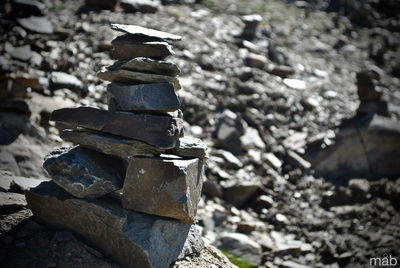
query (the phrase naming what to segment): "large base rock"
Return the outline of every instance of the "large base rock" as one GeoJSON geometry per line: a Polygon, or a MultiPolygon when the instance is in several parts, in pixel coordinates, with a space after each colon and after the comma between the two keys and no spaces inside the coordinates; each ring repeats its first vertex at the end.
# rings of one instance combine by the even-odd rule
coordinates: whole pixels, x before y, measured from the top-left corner
{"type": "Polygon", "coordinates": [[[163,116],[144,114],[136,114],[124,112],[112,112],[90,107],[81,107],[77,108],[66,108],[54,111],[51,117],[51,120],[72,125],[100,131],[129,138],[140,140],[162,148],[173,148],[182,132],[183,121],[179,118],[172,118],[168,116],[163,116]]]}
{"type": "Polygon", "coordinates": [[[179,219],[183,222],[188,223],[193,223],[197,210],[197,206],[200,199],[202,184],[203,161],[196,159],[186,159],[155,157],[151,158],[137,157],[132,157],[128,166],[123,189],[123,196],[122,203],[124,208],[131,209],[151,214],[179,219]]]}
{"type": "Polygon", "coordinates": [[[163,268],[168,267],[172,262],[189,254],[201,251],[203,244],[201,239],[193,226],[176,221],[122,209],[117,205],[98,200],[89,202],[85,200],[75,199],[52,182],[46,182],[26,193],[27,203],[37,220],[53,227],[71,231],[99,250],[108,257],[124,267],[156,267],[163,268]]]}
{"type": "Polygon", "coordinates": [[[58,185],[74,196],[82,198],[96,198],[121,188],[123,183],[124,173],[124,166],[122,161],[111,156],[107,155],[88,149],[77,146],[70,148],[60,148],[51,152],[45,159],[43,166],[58,185]]]}

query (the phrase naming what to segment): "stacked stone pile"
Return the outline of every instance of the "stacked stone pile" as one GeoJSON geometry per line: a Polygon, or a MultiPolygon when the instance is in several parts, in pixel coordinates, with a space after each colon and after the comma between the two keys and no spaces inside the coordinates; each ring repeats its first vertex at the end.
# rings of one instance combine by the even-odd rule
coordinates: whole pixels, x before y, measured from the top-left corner
{"type": "Polygon", "coordinates": [[[27,193],[27,200],[35,218],[54,227],[70,230],[124,267],[167,267],[177,259],[201,250],[203,246],[202,240],[194,225],[197,207],[201,195],[203,166],[206,156],[206,146],[201,140],[183,136],[183,123],[179,100],[176,93],[180,88],[177,77],[181,71],[174,63],[163,60],[168,56],[174,54],[171,43],[182,38],[176,35],[131,25],[121,25],[113,24],[112,29],[125,33],[114,39],[112,55],[117,61],[97,75],[101,78],[111,82],[108,86],[108,110],[86,107],[60,109],[53,112],[51,120],[71,126],[60,134],[62,139],[78,144],[73,147],[56,149],[47,156],[43,165],[54,181],[44,183],[27,193]]]}

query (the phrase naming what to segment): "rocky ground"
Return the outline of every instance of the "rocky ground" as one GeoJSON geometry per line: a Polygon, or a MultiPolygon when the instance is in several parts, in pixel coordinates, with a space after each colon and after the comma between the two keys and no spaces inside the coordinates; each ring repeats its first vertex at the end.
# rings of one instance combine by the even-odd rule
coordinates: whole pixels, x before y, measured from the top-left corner
{"type": "MultiPolygon", "coordinates": [[[[0,161],[1,177],[10,180],[9,185],[0,185],[0,227],[0,260],[9,267],[119,267],[69,233],[49,229],[33,220],[24,200],[23,191],[29,186],[18,182],[18,177],[29,177],[39,180],[48,177],[42,168],[43,156],[54,147],[68,144],[59,138],[57,126],[48,120],[51,112],[57,108],[83,106],[106,107],[106,83],[95,76],[102,66],[113,64],[109,54],[111,39],[116,35],[109,27],[110,23],[134,24],[182,35],[183,39],[174,48],[176,54],[170,58],[183,70],[180,78],[182,89],[179,93],[185,122],[185,133],[203,139],[209,147],[209,157],[198,217],[205,243],[217,246],[244,268],[252,263],[259,267],[368,267],[369,259],[386,253],[400,260],[400,181],[396,176],[389,178],[367,178],[351,177],[336,179],[316,174],[308,161],[308,151],[322,150],[333,144],[342,120],[354,116],[359,104],[356,85],[356,72],[368,68],[380,74],[379,89],[388,103],[389,117],[393,120],[400,120],[400,67],[399,63],[400,21],[392,12],[400,5],[395,1],[368,1],[359,7],[361,1],[304,1],[204,1],[200,4],[182,3],[159,5],[156,13],[128,13],[123,9],[88,12],[81,1],[45,1],[45,9],[39,11],[47,18],[38,25],[16,18],[22,10],[35,14],[36,9],[14,9],[2,3],[0,63],[3,74],[21,72],[35,85],[26,93],[1,93],[0,134],[0,161]],[[244,25],[239,16],[254,13],[263,16],[256,37],[250,41],[238,38],[244,25]],[[19,103],[14,97],[25,99],[19,103]]],[[[176,267],[195,267],[199,259],[194,258],[177,262],[176,267]]],[[[205,258],[216,255],[211,248],[204,254],[205,258]]],[[[221,256],[220,267],[225,265],[221,256]]]]}

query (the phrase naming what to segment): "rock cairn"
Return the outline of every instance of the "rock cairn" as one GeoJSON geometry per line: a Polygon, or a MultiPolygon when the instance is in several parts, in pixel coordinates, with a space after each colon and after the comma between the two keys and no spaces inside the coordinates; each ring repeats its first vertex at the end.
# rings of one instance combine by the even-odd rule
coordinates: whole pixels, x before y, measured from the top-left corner
{"type": "Polygon", "coordinates": [[[389,116],[388,110],[387,101],[381,100],[382,92],[377,85],[380,79],[380,76],[378,72],[371,69],[366,69],[368,70],[363,70],[357,73],[356,78],[357,91],[360,102],[360,104],[356,114],[360,115],[371,114],[376,114],[384,116],[389,116]]]}
{"type": "Polygon", "coordinates": [[[194,225],[197,206],[201,196],[203,165],[206,158],[206,146],[201,140],[183,136],[183,123],[179,100],[175,92],[181,88],[177,77],[181,71],[174,63],[163,60],[173,53],[171,42],[181,40],[180,36],[132,25],[112,24],[111,29],[125,33],[111,41],[113,46],[112,57],[118,61],[98,74],[100,78],[111,82],[107,87],[108,110],[86,107],[60,109],[53,112],[51,120],[71,126],[61,133],[61,138],[79,145],[68,148],[63,147],[53,151],[46,157],[43,165],[54,181],[41,184],[27,193],[27,201],[35,217],[46,224],[71,231],[124,267],[167,267],[177,259],[199,251],[203,248],[203,242],[194,225]]]}

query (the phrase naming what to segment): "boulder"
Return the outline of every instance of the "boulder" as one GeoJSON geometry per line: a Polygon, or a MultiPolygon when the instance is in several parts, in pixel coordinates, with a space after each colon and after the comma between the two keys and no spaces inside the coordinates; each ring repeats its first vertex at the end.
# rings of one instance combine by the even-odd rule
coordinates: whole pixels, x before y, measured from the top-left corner
{"type": "Polygon", "coordinates": [[[17,21],[21,26],[30,31],[35,33],[44,34],[52,34],[54,30],[51,21],[44,17],[40,17],[30,16],[32,17],[25,18],[21,18],[17,19],[17,21]]]}
{"type": "Polygon", "coordinates": [[[185,254],[190,254],[198,252],[203,248],[203,243],[196,233],[191,234],[195,227],[178,221],[122,209],[118,204],[110,203],[103,200],[86,200],[74,198],[52,182],[45,182],[26,193],[27,202],[37,220],[47,225],[72,232],[100,251],[107,257],[113,260],[123,267],[146,267],[160,268],[167,267],[178,258],[183,258],[185,254]]]}
{"type": "Polygon", "coordinates": [[[137,57],[144,57],[156,59],[163,59],[171,55],[175,54],[170,44],[166,42],[158,41],[140,41],[140,39],[128,34],[124,34],[126,35],[119,36],[113,39],[111,42],[113,49],[111,53],[112,58],[119,60],[128,60],[137,57]]]}
{"type": "Polygon", "coordinates": [[[121,69],[135,71],[150,73],[169,76],[176,76],[180,74],[180,69],[173,63],[169,61],[154,60],[149,58],[142,57],[138,57],[127,61],[118,61],[112,65],[107,67],[108,70],[114,70],[121,69]]]}
{"type": "Polygon", "coordinates": [[[68,148],[60,148],[51,152],[46,157],[43,166],[52,178],[54,182],[60,186],[69,193],[80,198],[96,198],[105,195],[122,187],[124,175],[124,167],[122,161],[116,159],[111,156],[107,155],[85,148],[78,146],[68,148]]]}
{"type": "Polygon", "coordinates": [[[169,82],[173,84],[176,91],[181,89],[180,83],[176,77],[162,75],[130,71],[130,70],[119,69],[115,70],[110,70],[99,72],[97,75],[100,79],[112,82],[116,82],[128,84],[134,84],[155,83],[165,83],[169,82]]]}
{"type": "Polygon", "coordinates": [[[85,96],[88,94],[88,90],[87,86],[84,85],[82,81],[81,81],[76,77],[72,75],[66,73],[60,72],[52,72],[50,78],[50,83],[49,85],[51,90],[55,90],[59,89],[66,88],[70,90],[83,96],[85,96]]]}
{"type": "Polygon", "coordinates": [[[154,157],[150,158],[140,157],[132,157],[129,161],[123,188],[123,195],[122,204],[124,208],[161,216],[178,219],[185,223],[193,223],[197,210],[197,205],[200,200],[202,185],[203,161],[196,158],[192,159],[185,159],[169,157],[154,157]]]}
{"type": "Polygon", "coordinates": [[[232,254],[256,266],[259,265],[262,259],[262,250],[260,245],[254,241],[244,234],[238,233],[225,232],[221,234],[220,233],[218,241],[219,248],[227,250],[232,254]]]}
{"type": "Polygon", "coordinates": [[[161,148],[167,149],[175,147],[175,145],[182,132],[183,119],[177,118],[172,118],[168,116],[164,116],[144,114],[136,114],[124,112],[112,112],[90,107],[81,107],[77,108],[66,108],[54,111],[51,116],[51,120],[72,125],[100,131],[128,138],[140,140],[161,148]]]}
{"type": "Polygon", "coordinates": [[[173,41],[177,41],[181,40],[181,36],[176,35],[169,33],[156,30],[152,29],[150,29],[135,25],[134,25],[112,24],[111,23],[111,28],[114,30],[126,33],[134,36],[138,36],[161,40],[163,39],[173,41]]]}
{"type": "Polygon", "coordinates": [[[111,111],[144,111],[159,112],[163,113],[177,111],[180,107],[180,103],[178,97],[175,92],[173,84],[167,83],[159,83],[135,85],[126,85],[115,83],[110,83],[107,88],[108,109],[111,111]]]}
{"type": "Polygon", "coordinates": [[[192,158],[196,157],[202,159],[207,158],[206,153],[207,146],[199,139],[190,137],[180,137],[174,148],[165,150],[148,144],[144,142],[132,139],[121,138],[121,137],[99,132],[84,130],[77,130],[67,129],[62,131],[60,137],[63,139],[85,147],[99,151],[103,153],[116,156],[126,160],[132,156],[151,156],[163,153],[171,154],[188,158],[192,158]]]}
{"type": "Polygon", "coordinates": [[[123,10],[128,13],[133,13],[137,12],[146,13],[155,13],[158,11],[158,7],[161,3],[159,1],[145,0],[120,0],[120,5],[123,10]]]}

